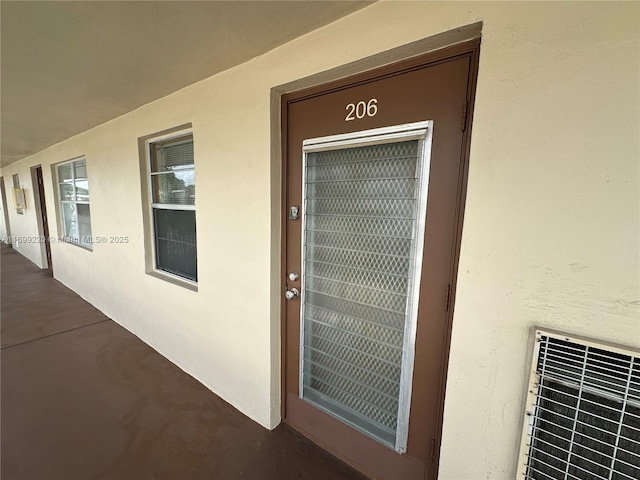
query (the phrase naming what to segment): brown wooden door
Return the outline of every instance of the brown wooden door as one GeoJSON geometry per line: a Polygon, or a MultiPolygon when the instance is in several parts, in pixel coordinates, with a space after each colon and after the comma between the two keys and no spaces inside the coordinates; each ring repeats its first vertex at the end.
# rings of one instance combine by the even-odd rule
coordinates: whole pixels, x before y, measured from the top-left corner
{"type": "Polygon", "coordinates": [[[288,291],[301,293],[284,303],[284,414],[287,423],[357,468],[375,478],[435,478],[443,400],[443,386],[450,330],[451,292],[455,276],[466,171],[466,110],[473,88],[477,50],[477,44],[413,60],[315,90],[291,94],[283,99],[286,133],[284,142],[286,187],[283,272],[288,291]],[[406,124],[420,125],[427,132],[422,140],[384,137],[384,126],[397,133],[412,129],[406,124]],[[402,440],[402,395],[410,395],[406,447],[402,440]],[[420,164],[429,168],[424,190],[419,190],[420,174],[414,179],[402,172],[421,169],[420,164]],[[405,296],[407,324],[401,329],[388,325],[390,316],[403,315],[405,296]],[[417,307],[414,334],[410,332],[412,300],[417,307]],[[420,208],[420,191],[426,192],[426,220],[420,208]],[[400,232],[405,216],[414,233],[400,232]],[[412,290],[411,268],[421,271],[412,290]],[[358,137],[369,135],[375,140],[358,142],[358,137]],[[410,157],[414,159],[407,170],[401,165],[410,157]],[[407,262],[396,271],[396,258],[407,262]],[[321,144],[319,155],[309,150],[321,144]],[[299,207],[299,216],[294,215],[290,207],[299,207]],[[408,360],[408,351],[414,351],[413,363],[408,360]],[[421,161],[419,152],[428,150],[421,161]]]}

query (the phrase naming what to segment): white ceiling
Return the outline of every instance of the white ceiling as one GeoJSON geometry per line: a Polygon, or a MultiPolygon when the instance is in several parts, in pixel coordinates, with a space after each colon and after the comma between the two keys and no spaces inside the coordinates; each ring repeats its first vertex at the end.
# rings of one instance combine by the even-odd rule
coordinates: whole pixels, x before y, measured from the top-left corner
{"type": "Polygon", "coordinates": [[[306,33],[336,20],[370,4],[362,1],[211,1],[205,2],[177,1],[129,2],[125,1],[39,2],[0,1],[1,24],[1,159],[3,167],[186,86],[255,57],[306,33]]]}

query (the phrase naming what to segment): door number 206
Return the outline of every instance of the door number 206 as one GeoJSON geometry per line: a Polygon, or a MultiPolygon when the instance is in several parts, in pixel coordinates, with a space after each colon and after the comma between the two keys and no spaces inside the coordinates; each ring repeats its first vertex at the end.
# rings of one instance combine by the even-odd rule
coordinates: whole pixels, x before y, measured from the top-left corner
{"type": "Polygon", "coordinates": [[[352,103],[348,104],[345,109],[348,112],[345,118],[345,121],[349,121],[357,119],[361,119],[365,117],[365,116],[372,117],[376,115],[378,111],[377,103],[377,99],[373,98],[368,101],[369,102],[360,101],[356,104],[352,103]]]}

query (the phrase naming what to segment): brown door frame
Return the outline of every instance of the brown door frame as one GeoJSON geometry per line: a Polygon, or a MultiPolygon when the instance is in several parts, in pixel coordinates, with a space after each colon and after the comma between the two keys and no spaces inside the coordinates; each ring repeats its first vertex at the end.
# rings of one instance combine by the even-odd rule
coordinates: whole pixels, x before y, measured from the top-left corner
{"type": "Polygon", "coordinates": [[[32,172],[32,179],[35,180],[36,188],[34,188],[34,196],[38,221],[40,224],[39,226],[40,236],[43,241],[47,263],[46,268],[47,269],[52,271],[52,264],[51,249],[49,237],[48,218],[44,186],[43,170],[41,164],[31,168],[32,172]]]}
{"type": "Polygon", "coordinates": [[[5,224],[7,235],[7,244],[13,247],[12,242],[11,230],[8,209],[9,208],[6,197],[6,191],[4,181],[4,177],[0,175],[0,191],[2,204],[3,216],[5,224]]]}
{"type": "MultiPolygon", "coordinates": [[[[469,55],[471,59],[467,95],[467,106],[461,117],[461,127],[463,131],[463,139],[457,197],[451,264],[449,276],[449,307],[447,312],[443,348],[442,369],[438,386],[439,398],[437,437],[433,446],[432,469],[432,478],[437,478],[441,443],[445,393],[451,338],[457,279],[468,177],[470,146],[480,50],[480,37],[451,46],[338,80],[282,95],[280,99],[281,159],[281,181],[280,244],[280,279],[286,278],[287,226],[288,189],[287,185],[288,157],[287,145],[288,133],[287,105],[290,102],[326,94],[334,91],[359,85],[364,83],[446,61],[461,55],[469,55]]],[[[287,345],[286,326],[286,308],[284,296],[280,295],[281,343],[281,416],[286,423],[286,349],[287,345]]]]}

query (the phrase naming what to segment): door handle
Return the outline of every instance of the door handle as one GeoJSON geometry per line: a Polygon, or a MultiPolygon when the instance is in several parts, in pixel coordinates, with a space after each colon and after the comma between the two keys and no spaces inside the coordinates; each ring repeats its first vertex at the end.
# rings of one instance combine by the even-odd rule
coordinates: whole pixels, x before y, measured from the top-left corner
{"type": "Polygon", "coordinates": [[[286,291],[285,294],[285,299],[288,300],[292,300],[298,297],[299,297],[299,290],[296,288],[290,288],[292,289],[286,291]]]}

